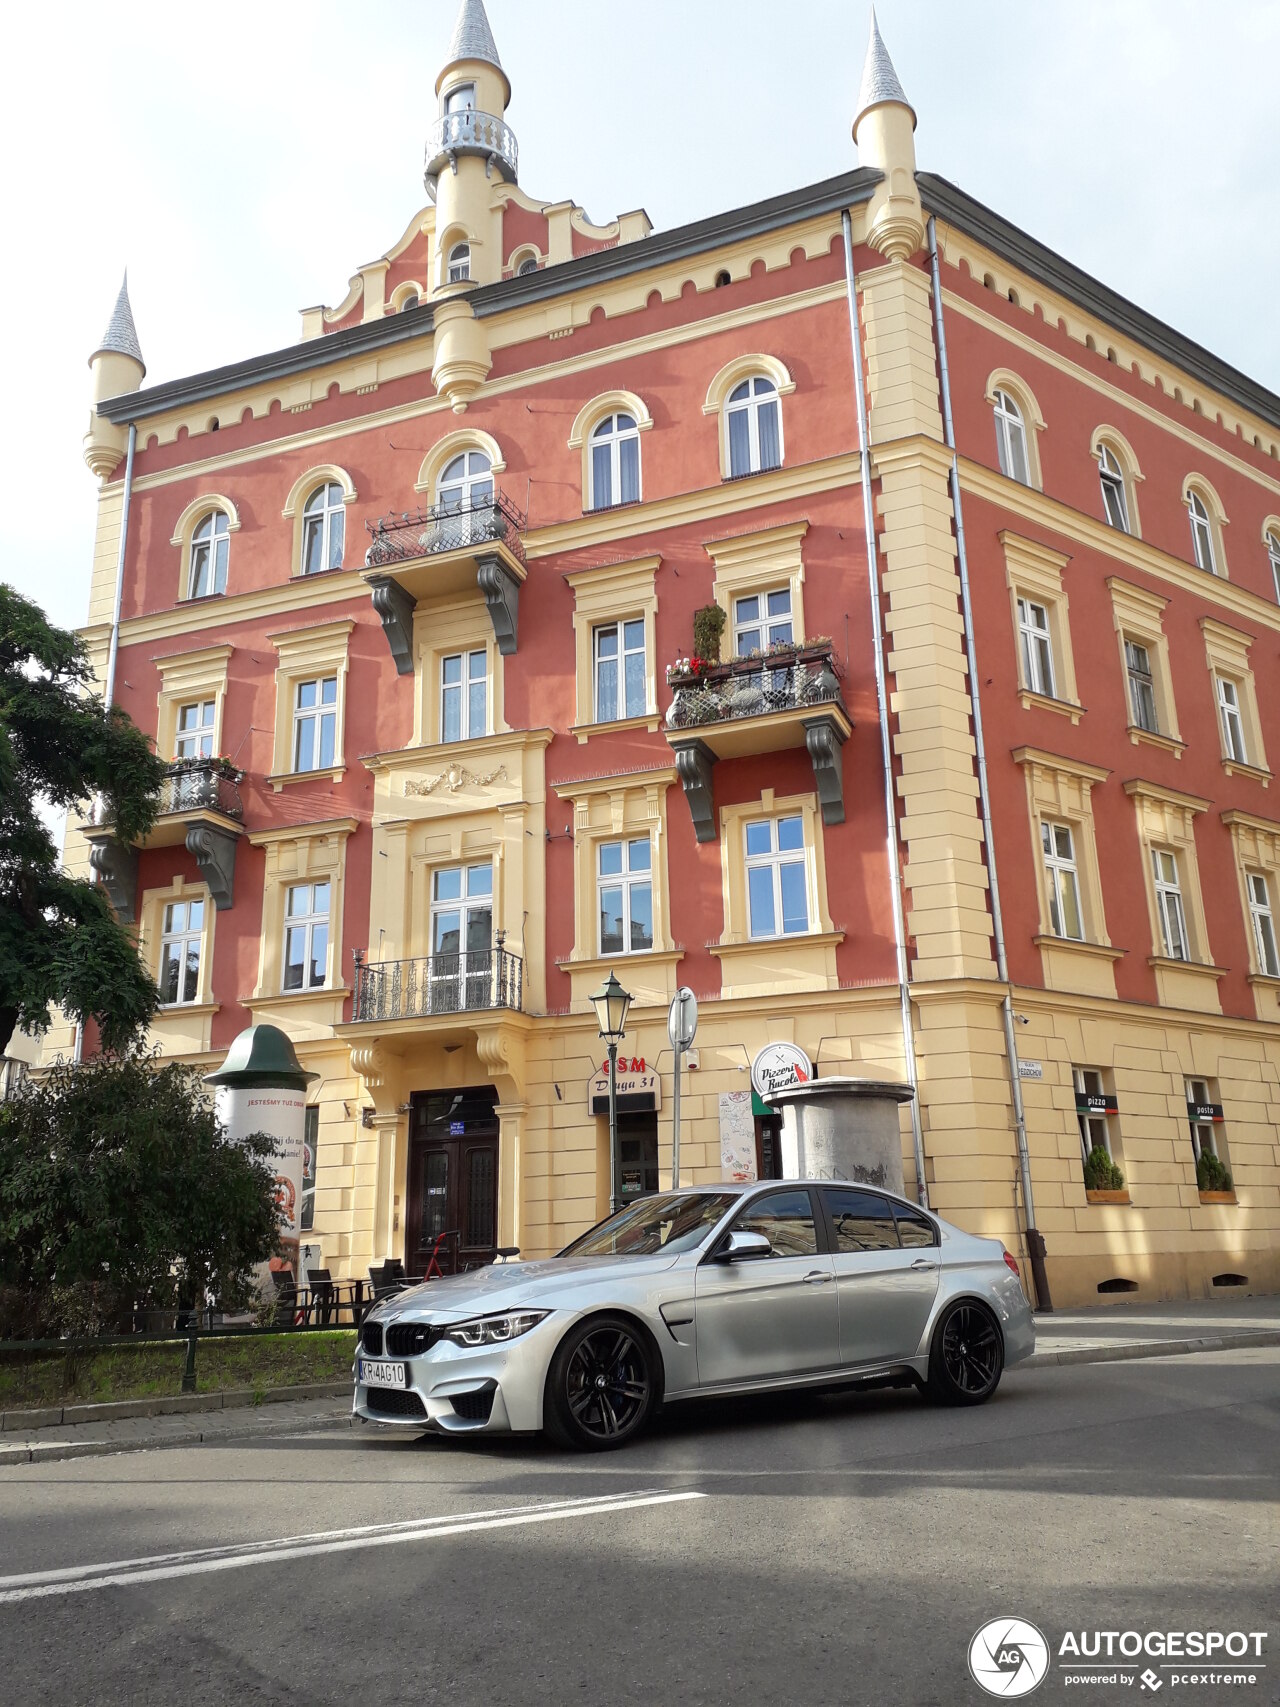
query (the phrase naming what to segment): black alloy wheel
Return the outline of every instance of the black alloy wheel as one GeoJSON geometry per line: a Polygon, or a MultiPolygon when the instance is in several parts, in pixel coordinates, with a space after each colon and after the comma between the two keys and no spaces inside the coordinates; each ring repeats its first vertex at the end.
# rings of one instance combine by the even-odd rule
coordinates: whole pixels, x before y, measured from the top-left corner
{"type": "Polygon", "coordinates": [[[653,1357],[638,1329],[621,1317],[589,1319],[568,1335],[557,1351],[549,1371],[546,1410],[546,1428],[560,1444],[584,1450],[606,1450],[620,1446],[640,1432],[655,1406],[657,1391],[653,1357]]]}
{"type": "Polygon", "coordinates": [[[990,1397],[998,1385],[1003,1370],[1003,1344],[997,1323],[989,1310],[976,1302],[961,1300],[947,1310],[935,1331],[930,1357],[929,1389],[931,1394],[943,1402],[958,1405],[979,1405],[990,1397]]]}

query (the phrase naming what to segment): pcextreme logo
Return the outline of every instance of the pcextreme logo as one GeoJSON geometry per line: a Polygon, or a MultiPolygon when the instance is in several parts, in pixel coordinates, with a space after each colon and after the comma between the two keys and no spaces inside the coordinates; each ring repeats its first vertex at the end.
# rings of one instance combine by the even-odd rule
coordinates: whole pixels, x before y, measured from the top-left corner
{"type": "MultiPolygon", "coordinates": [[[[1141,1695],[1158,1693],[1165,1687],[1256,1685],[1265,1666],[1262,1655],[1268,1632],[1189,1630],[1068,1630],[1061,1638],[1056,1652],[1062,1685],[1125,1685],[1141,1695]]],[[[1044,1681],[1050,1668],[1050,1646],[1040,1629],[1023,1618],[1008,1616],[989,1621],[974,1634],[968,1649],[968,1665],[974,1681],[989,1695],[1010,1701],[1031,1694],[1044,1681]]]]}
{"type": "Polygon", "coordinates": [[[1027,1695],[1039,1686],[1048,1672],[1050,1659],[1048,1642],[1036,1626],[1020,1618],[1006,1617],[990,1621],[976,1632],[969,1646],[968,1661],[971,1676],[986,1693],[1001,1699],[1014,1699],[1027,1695]]]}

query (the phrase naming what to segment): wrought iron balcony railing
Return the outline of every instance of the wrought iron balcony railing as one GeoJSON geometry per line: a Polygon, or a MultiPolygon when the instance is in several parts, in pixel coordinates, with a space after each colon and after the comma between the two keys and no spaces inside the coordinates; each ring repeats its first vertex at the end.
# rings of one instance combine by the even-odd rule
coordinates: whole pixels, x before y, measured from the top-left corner
{"type": "Polygon", "coordinates": [[[214,759],[198,758],[178,760],[170,765],[168,777],[162,787],[159,809],[159,816],[200,810],[211,810],[238,822],[243,822],[244,810],[238,786],[243,774],[214,759]]]}
{"type": "Polygon", "coordinates": [[[518,181],[518,145],[511,129],[501,117],[472,109],[466,109],[446,114],[435,122],[428,131],[425,152],[425,172],[427,187],[434,193],[435,181],[451,158],[460,154],[480,154],[491,158],[504,178],[511,182],[518,181]]]}
{"type": "Polygon", "coordinates": [[[499,542],[523,566],[526,561],[521,536],[526,526],[526,517],[502,492],[465,505],[445,504],[412,512],[392,513],[365,524],[373,539],[366,553],[365,568],[374,569],[429,556],[469,549],[482,550],[499,542]]]}
{"type": "Polygon", "coordinates": [[[715,723],[813,707],[839,700],[840,689],[829,641],[773,648],[765,653],[705,667],[699,671],[677,669],[668,672],[668,683],[676,690],[665,719],[668,729],[688,729],[715,723]]]}
{"type": "Polygon", "coordinates": [[[522,1011],[523,987],[523,960],[499,946],[487,950],[392,961],[366,962],[360,950],[355,953],[355,976],[352,1009],[352,1021],[386,1021],[501,1009],[522,1011]]]}

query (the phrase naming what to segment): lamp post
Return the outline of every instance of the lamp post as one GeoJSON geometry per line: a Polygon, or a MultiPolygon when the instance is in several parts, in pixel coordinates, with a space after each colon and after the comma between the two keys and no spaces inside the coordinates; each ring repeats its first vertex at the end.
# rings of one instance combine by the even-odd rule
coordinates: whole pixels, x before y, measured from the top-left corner
{"type": "Polygon", "coordinates": [[[610,1171],[610,1193],[611,1213],[621,1208],[617,1128],[616,1083],[617,1044],[625,1033],[625,1025],[632,997],[620,984],[611,970],[604,984],[590,998],[595,1009],[601,1038],[607,1042],[608,1056],[610,1171]]]}

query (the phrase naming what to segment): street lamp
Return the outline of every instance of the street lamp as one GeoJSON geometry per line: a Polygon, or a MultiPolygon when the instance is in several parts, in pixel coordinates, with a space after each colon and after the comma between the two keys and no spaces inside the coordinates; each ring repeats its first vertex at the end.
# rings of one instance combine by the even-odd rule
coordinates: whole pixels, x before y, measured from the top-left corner
{"type": "Polygon", "coordinates": [[[600,1037],[607,1042],[608,1059],[610,1170],[610,1193],[611,1211],[615,1212],[622,1207],[619,1186],[616,1092],[617,1044],[625,1033],[625,1025],[632,997],[618,981],[612,969],[604,983],[590,998],[596,1012],[600,1037]]]}

